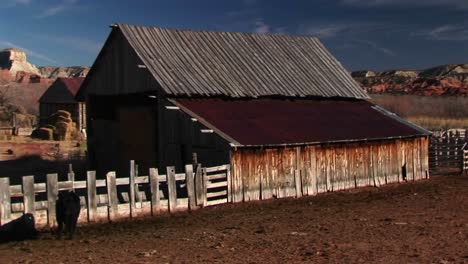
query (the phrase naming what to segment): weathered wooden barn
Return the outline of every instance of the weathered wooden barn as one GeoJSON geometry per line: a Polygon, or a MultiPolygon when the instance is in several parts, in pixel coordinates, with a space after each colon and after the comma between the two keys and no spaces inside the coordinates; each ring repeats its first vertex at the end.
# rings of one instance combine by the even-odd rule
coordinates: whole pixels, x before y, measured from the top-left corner
{"type": "Polygon", "coordinates": [[[136,160],[142,170],[151,167],[163,168],[174,164],[179,172],[185,164],[192,164],[192,154],[196,153],[199,162],[207,166],[231,163],[234,201],[290,196],[300,185],[303,195],[326,191],[428,177],[428,132],[367,101],[368,96],[316,37],[180,30],[125,25],[121,24],[112,26],[112,31],[78,94],[79,100],[86,100],[88,113],[88,144],[91,167],[103,172],[118,169],[126,171],[129,159],[136,160]]]}
{"type": "Polygon", "coordinates": [[[43,125],[47,123],[48,118],[59,110],[64,110],[70,112],[72,120],[76,123],[79,130],[86,128],[86,117],[85,102],[78,102],[75,98],[84,80],[84,77],[76,77],[72,78],[58,78],[44,93],[39,100],[40,106],[40,125],[43,125]]]}

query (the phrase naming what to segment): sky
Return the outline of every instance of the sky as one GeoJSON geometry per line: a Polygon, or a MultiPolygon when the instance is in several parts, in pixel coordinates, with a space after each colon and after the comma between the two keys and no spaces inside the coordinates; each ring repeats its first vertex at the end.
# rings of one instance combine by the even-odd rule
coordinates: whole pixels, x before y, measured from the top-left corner
{"type": "Polygon", "coordinates": [[[63,66],[91,66],[110,32],[110,25],[115,23],[201,30],[253,32],[265,34],[282,34],[309,35],[318,37],[348,70],[356,70],[423,69],[434,66],[453,63],[468,63],[468,0],[166,0],[0,0],[0,48],[17,47],[26,50],[29,61],[40,66],[52,65],[63,66]]]}

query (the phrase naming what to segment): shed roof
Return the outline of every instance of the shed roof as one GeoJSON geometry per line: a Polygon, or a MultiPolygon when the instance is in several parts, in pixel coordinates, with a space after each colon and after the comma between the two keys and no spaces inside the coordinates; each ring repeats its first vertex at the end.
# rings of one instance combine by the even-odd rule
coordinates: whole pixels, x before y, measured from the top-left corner
{"type": "Polygon", "coordinates": [[[369,97],[351,77],[341,64],[337,61],[317,38],[308,36],[298,36],[263,34],[224,32],[215,32],[169,29],[118,24],[113,30],[120,30],[151,73],[158,82],[165,93],[174,96],[217,96],[240,97],[284,96],[293,97],[332,97],[367,98],[369,97]]]}
{"type": "Polygon", "coordinates": [[[76,103],[75,96],[78,92],[85,78],[81,77],[75,77],[71,78],[58,78],[44,93],[39,100],[40,103],[76,103]]]}
{"type": "Polygon", "coordinates": [[[318,100],[296,99],[292,100],[272,99],[240,100],[206,99],[178,99],[173,101],[186,112],[196,118],[205,125],[214,130],[234,145],[241,146],[257,146],[303,144],[349,141],[376,140],[410,137],[421,135],[428,135],[430,132],[409,123],[364,100],[353,101],[343,100],[318,100]]]}

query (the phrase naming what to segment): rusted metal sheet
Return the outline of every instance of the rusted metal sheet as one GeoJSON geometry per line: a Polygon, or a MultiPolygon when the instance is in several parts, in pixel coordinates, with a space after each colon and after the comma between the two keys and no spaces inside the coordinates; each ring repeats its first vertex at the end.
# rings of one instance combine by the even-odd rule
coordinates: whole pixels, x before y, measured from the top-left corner
{"type": "Polygon", "coordinates": [[[337,142],[348,143],[352,141],[410,137],[422,135],[422,132],[415,129],[373,109],[373,104],[366,101],[325,100],[297,99],[291,100],[277,99],[228,100],[211,98],[197,99],[180,98],[175,101],[189,114],[201,121],[205,125],[213,129],[230,143],[240,146],[254,146],[285,145],[311,143],[337,142]]]}
{"type": "MultiPolygon", "coordinates": [[[[366,186],[377,186],[402,181],[402,177],[406,174],[406,180],[420,180],[426,178],[428,169],[427,160],[428,138],[423,138],[376,142],[327,145],[283,148],[249,149],[240,148],[232,152],[233,170],[233,190],[243,195],[248,200],[268,199],[272,197],[280,198],[302,195],[315,195],[322,192],[343,190],[366,186]],[[237,179],[242,177],[242,185],[237,179]],[[301,171],[298,178],[297,170],[301,171]]],[[[240,195],[234,195],[233,199],[240,195]]]]}

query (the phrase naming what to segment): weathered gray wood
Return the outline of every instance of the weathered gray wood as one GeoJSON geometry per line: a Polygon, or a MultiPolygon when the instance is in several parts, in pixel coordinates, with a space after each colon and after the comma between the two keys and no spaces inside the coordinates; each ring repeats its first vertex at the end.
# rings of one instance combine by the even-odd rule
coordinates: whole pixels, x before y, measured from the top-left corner
{"type": "Polygon", "coordinates": [[[208,183],[207,173],[206,168],[203,168],[202,171],[203,193],[203,201],[202,206],[206,206],[207,202],[208,183]]]}
{"type": "Polygon", "coordinates": [[[88,198],[87,204],[88,208],[87,212],[88,222],[95,222],[97,219],[97,201],[96,196],[97,192],[96,187],[96,172],[94,171],[88,171],[87,174],[87,200],[88,198]]]}
{"type": "Polygon", "coordinates": [[[130,192],[130,217],[134,217],[135,215],[136,204],[135,203],[135,179],[136,175],[135,166],[135,162],[136,161],[132,160],[130,162],[130,178],[129,182],[130,192]]]}
{"type": "Polygon", "coordinates": [[[108,212],[109,220],[112,221],[116,220],[118,217],[118,203],[117,192],[116,177],[116,173],[114,172],[110,172],[106,174],[107,184],[108,205],[108,212]]]}
{"type": "Polygon", "coordinates": [[[294,172],[295,184],[296,193],[296,197],[302,197],[302,190],[301,171],[301,149],[302,148],[298,147],[296,149],[296,163],[294,172]]]}
{"type": "Polygon", "coordinates": [[[227,190],[227,202],[230,203],[232,202],[232,187],[231,170],[231,166],[229,166],[226,173],[227,183],[228,181],[227,190]]]}
{"type": "Polygon", "coordinates": [[[47,217],[48,221],[48,225],[51,229],[52,228],[57,225],[56,224],[56,203],[58,196],[58,174],[47,174],[47,201],[48,199],[47,209],[48,213],[47,217]]]}
{"type": "Polygon", "coordinates": [[[186,165],[185,167],[186,179],[186,183],[188,198],[188,206],[191,210],[196,208],[195,188],[194,180],[193,167],[192,165],[186,165]]]}
{"type": "Polygon", "coordinates": [[[177,197],[176,186],[175,171],[175,167],[171,166],[167,167],[167,176],[168,196],[168,204],[169,212],[173,212],[176,210],[177,204],[177,197]]]}
{"type": "Polygon", "coordinates": [[[156,168],[150,168],[149,174],[150,173],[149,179],[150,178],[151,198],[151,213],[153,216],[157,214],[160,210],[160,199],[159,188],[158,169],[156,168]]]}
{"type": "Polygon", "coordinates": [[[34,182],[34,176],[25,176],[22,178],[23,184],[24,204],[24,214],[29,213],[34,214],[35,209],[34,207],[35,203],[34,182]]]}
{"type": "Polygon", "coordinates": [[[196,201],[196,205],[201,206],[203,205],[204,195],[203,197],[204,191],[204,187],[202,169],[201,164],[198,164],[196,168],[195,181],[195,189],[196,201]]]}
{"type": "Polygon", "coordinates": [[[0,178],[0,225],[2,225],[10,221],[11,219],[11,207],[10,186],[10,182],[9,178],[0,178]]]}
{"type": "MultiPolygon", "coordinates": [[[[67,175],[69,183],[70,181],[71,183],[71,190],[74,191],[75,189],[74,182],[75,184],[75,175],[73,171],[70,171],[67,175]]],[[[70,165],[71,167],[71,164],[70,165]]]]}

